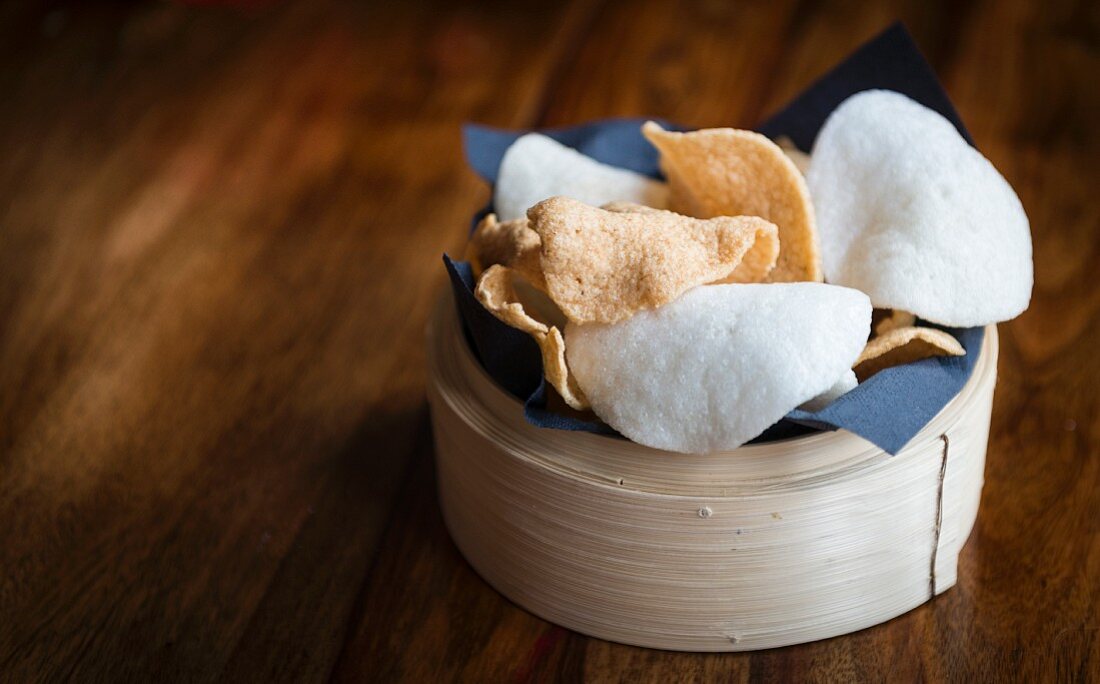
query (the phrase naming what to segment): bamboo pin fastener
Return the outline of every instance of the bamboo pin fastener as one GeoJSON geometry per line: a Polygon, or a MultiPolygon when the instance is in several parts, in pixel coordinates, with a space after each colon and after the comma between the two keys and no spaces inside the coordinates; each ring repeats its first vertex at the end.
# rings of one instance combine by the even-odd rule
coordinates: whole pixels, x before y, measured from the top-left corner
{"type": "Polygon", "coordinates": [[[742,651],[801,643],[852,632],[901,615],[954,585],[958,554],[973,527],[981,492],[998,350],[996,326],[988,327],[974,374],[961,391],[897,456],[891,456],[854,434],[838,431],[743,447],[731,452],[697,456],[667,453],[599,435],[534,428],[525,422],[520,404],[487,376],[467,348],[449,297],[438,305],[428,333],[429,389],[441,505],[451,536],[468,561],[486,581],[519,605],[552,622],[595,637],[647,647],[693,651],[742,651]]]}

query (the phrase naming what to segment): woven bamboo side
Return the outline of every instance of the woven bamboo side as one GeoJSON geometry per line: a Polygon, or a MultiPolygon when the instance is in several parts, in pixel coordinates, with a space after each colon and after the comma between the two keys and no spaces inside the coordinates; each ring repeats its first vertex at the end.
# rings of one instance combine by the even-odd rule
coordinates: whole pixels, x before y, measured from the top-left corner
{"type": "Polygon", "coordinates": [[[731,452],[699,456],[666,453],[608,437],[534,428],[524,421],[520,404],[497,387],[468,351],[449,300],[439,306],[429,332],[429,387],[442,511],[453,539],[473,567],[500,592],[528,610],[555,623],[599,638],[657,648],[700,651],[751,650],[816,640],[871,626],[907,611],[954,584],[958,553],[975,520],[981,490],[992,397],[996,378],[997,334],[989,327],[976,371],[961,393],[897,456],[891,457],[864,440],[842,431],[740,448],[731,452]]]}

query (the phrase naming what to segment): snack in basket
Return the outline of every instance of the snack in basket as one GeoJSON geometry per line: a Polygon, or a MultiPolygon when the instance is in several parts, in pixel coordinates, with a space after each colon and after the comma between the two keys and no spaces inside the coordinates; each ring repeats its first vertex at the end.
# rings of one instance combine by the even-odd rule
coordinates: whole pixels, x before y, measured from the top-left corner
{"type": "MultiPolygon", "coordinates": [[[[777,262],[779,249],[778,232],[774,240],[766,236],[760,236],[754,245],[743,256],[739,265],[727,277],[715,282],[759,282],[765,280],[767,275],[773,270],[777,262]]],[[[625,201],[615,201],[602,206],[606,211],[657,214],[662,210],[625,201]]]]}
{"type": "Polygon", "coordinates": [[[1008,183],[941,116],[895,92],[869,91],[850,97],[830,115],[808,156],[787,139],[776,142],[751,131],[718,128],[679,134],[647,121],[639,132],[656,148],[668,185],[636,173],[602,164],[542,135],[520,136],[501,159],[493,213],[480,222],[467,249],[477,281],[475,298],[499,320],[532,336],[540,348],[545,378],[572,409],[593,411],[603,422],[639,444],[670,451],[702,453],[735,449],[795,410],[818,413],[883,370],[932,358],[967,354],[952,332],[923,324],[978,326],[1011,318],[1027,307],[1031,286],[1031,247],[1026,216],[1008,183]]]}
{"type": "Polygon", "coordinates": [[[899,93],[872,89],[847,98],[829,117],[814,143],[807,179],[817,216],[826,281],[866,291],[875,307],[899,309],[935,323],[958,327],[979,326],[1014,318],[1029,306],[1032,283],[1032,252],[1028,220],[1014,191],[988,160],[964,140],[949,120],[899,93]]]}
{"type": "Polygon", "coordinates": [[[872,327],[874,335],[883,335],[895,329],[913,326],[916,324],[916,318],[912,313],[899,310],[891,310],[877,309],[873,312],[872,319],[872,327]]]}
{"type": "Polygon", "coordinates": [[[553,196],[564,195],[596,206],[617,200],[630,201],[649,206],[663,208],[667,203],[667,188],[664,184],[637,173],[600,163],[544,135],[533,133],[521,137],[509,147],[502,160],[494,195],[494,205],[498,218],[503,221],[525,217],[527,210],[538,202],[553,196]]]}
{"type": "Polygon", "coordinates": [[[622,323],[566,326],[567,361],[596,413],[624,436],[644,445],[672,451],[703,453],[732,449],[763,432],[793,408],[829,390],[849,370],[863,348],[869,331],[871,307],[865,294],[846,288],[816,283],[728,284],[697,287],[665,307],[638,313],[622,323]]]}
{"type": "Polygon", "coordinates": [[[495,214],[490,213],[478,223],[467,247],[467,257],[478,275],[496,263],[513,269],[530,283],[545,291],[545,285],[540,264],[540,254],[541,246],[538,234],[531,230],[526,217],[502,222],[498,221],[495,214]]]}
{"type": "Polygon", "coordinates": [[[478,300],[488,310],[507,324],[532,336],[540,348],[545,377],[572,409],[583,410],[589,407],[587,400],[570,373],[566,362],[564,340],[558,327],[538,316],[537,312],[528,313],[518,293],[513,279],[514,273],[508,267],[496,264],[484,272],[479,280],[475,293],[478,300]]]}
{"type": "Polygon", "coordinates": [[[883,369],[909,363],[934,356],[963,356],[965,351],[954,337],[944,331],[928,327],[908,326],[894,328],[881,332],[868,343],[854,365],[854,372],[859,381],[863,381],[883,369]]]}
{"type": "MultiPolygon", "coordinates": [[[[660,164],[669,181],[671,209],[687,215],[702,217],[750,215],[761,217],[777,224],[781,248],[779,260],[767,279],[775,282],[822,281],[820,258],[813,209],[805,180],[795,165],[774,142],[756,132],[727,128],[702,130],[685,133],[665,131],[652,120],[642,127],[643,134],[660,151],[660,164]]],[[[751,274],[738,282],[755,281],[751,274]]]]}
{"type": "Polygon", "coordinates": [[[840,397],[858,386],[858,380],[853,370],[848,370],[840,378],[837,382],[826,391],[807,401],[800,405],[799,408],[806,411],[814,412],[824,409],[840,397]]]}
{"type": "Polygon", "coordinates": [[[761,276],[774,264],[779,248],[776,227],[763,219],[743,216],[696,219],[667,211],[608,211],[564,197],[556,197],[538,203],[528,211],[531,227],[541,240],[541,268],[548,293],[570,321],[577,323],[612,323],[626,319],[639,311],[663,306],[695,286],[722,280],[731,274],[751,251],[757,253],[754,263],[763,264],[761,276]]]}

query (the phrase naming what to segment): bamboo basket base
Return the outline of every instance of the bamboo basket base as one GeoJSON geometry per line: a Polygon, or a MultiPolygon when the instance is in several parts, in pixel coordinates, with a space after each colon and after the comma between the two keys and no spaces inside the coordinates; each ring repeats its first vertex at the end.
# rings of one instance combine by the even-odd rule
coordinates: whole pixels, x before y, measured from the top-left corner
{"type": "Polygon", "coordinates": [[[675,455],[604,436],[533,428],[523,420],[522,407],[485,374],[465,344],[452,303],[446,297],[437,308],[428,332],[429,390],[441,506],[452,539],[476,571],[503,595],[541,618],[588,635],[631,645],[686,651],[745,651],[807,642],[861,630],[909,611],[955,584],[958,553],[971,531],[979,506],[998,352],[997,328],[989,326],[975,372],[964,388],[902,452],[892,457],[862,439],[844,431],[817,434],[703,456],[675,455]]]}

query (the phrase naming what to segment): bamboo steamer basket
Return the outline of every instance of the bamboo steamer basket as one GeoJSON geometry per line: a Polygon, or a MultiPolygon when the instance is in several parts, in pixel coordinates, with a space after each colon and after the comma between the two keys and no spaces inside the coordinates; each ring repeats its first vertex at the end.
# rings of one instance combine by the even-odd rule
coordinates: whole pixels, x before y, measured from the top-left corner
{"type": "Polygon", "coordinates": [[[493,587],[522,607],[551,622],[601,639],[654,648],[693,651],[743,651],[788,645],[837,636],[884,622],[921,604],[956,584],[957,557],[973,526],[979,504],[996,371],[998,340],[995,326],[988,326],[974,373],[960,393],[895,457],[846,431],[826,432],[702,456],[675,454],[600,435],[535,428],[524,421],[521,403],[494,384],[470,352],[448,297],[436,309],[428,334],[429,391],[441,508],[453,540],[474,569],[493,587]]]}

